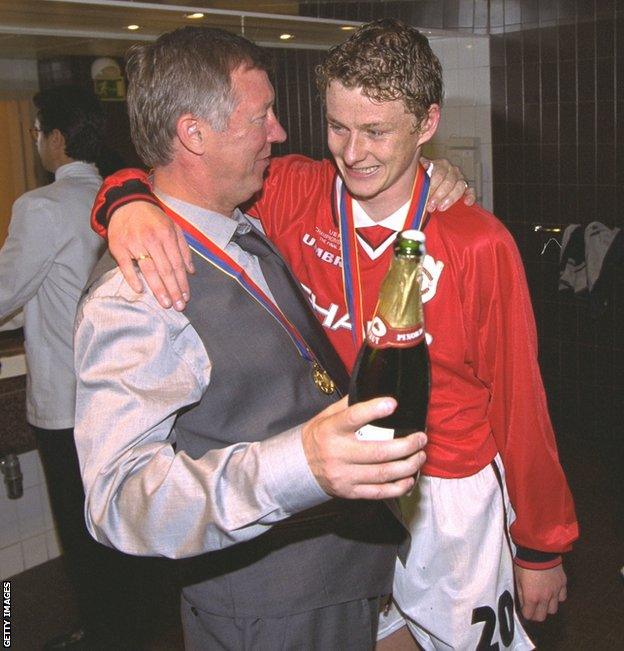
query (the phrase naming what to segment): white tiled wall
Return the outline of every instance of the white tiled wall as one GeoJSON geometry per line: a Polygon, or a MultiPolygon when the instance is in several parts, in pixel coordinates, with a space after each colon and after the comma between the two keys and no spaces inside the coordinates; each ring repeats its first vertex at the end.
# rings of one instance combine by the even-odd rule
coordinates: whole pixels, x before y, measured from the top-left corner
{"type": "Polygon", "coordinates": [[[52,518],[47,490],[37,450],[18,455],[23,476],[24,493],[22,497],[16,500],[8,499],[3,480],[0,484],[0,579],[7,578],[60,555],[60,550],[52,518]]]}
{"type": "Polygon", "coordinates": [[[453,160],[452,152],[447,152],[446,146],[450,137],[463,137],[478,138],[482,173],[482,183],[480,203],[488,210],[492,210],[492,192],[491,111],[489,61],[489,40],[487,36],[479,37],[460,37],[438,38],[430,40],[432,48],[440,60],[443,68],[445,88],[445,96],[439,128],[426,153],[432,156],[445,156],[453,160]]]}

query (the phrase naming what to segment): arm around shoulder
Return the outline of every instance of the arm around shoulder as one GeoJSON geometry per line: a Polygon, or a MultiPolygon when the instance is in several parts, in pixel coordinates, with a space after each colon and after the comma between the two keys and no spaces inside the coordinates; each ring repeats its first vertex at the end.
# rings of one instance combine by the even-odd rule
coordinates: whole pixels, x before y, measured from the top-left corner
{"type": "Polygon", "coordinates": [[[147,283],[163,308],[174,306],[177,311],[183,310],[190,296],[187,274],[194,272],[191,255],[181,230],[165,215],[157,198],[153,193],[149,176],[142,170],[130,168],[119,171],[105,180],[96,197],[91,216],[92,228],[103,237],[108,236],[110,252],[117,262],[128,284],[137,292],[143,291],[135,264],[135,260],[142,272],[147,283]]]}

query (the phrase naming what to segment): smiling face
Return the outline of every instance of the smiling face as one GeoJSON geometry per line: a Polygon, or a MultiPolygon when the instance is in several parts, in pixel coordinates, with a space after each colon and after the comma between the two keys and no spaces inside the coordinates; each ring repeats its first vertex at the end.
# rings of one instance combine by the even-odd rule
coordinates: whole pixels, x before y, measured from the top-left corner
{"type": "Polygon", "coordinates": [[[262,188],[264,175],[269,164],[272,143],[284,142],[286,134],[273,111],[274,91],[265,71],[240,65],[232,74],[232,86],[237,102],[224,131],[212,131],[211,145],[209,155],[206,159],[207,169],[214,179],[223,203],[230,212],[238,205],[246,201],[262,188]]]}
{"type": "Polygon", "coordinates": [[[403,101],[395,100],[380,102],[372,100],[363,94],[360,88],[347,88],[339,82],[333,80],[327,88],[326,99],[328,130],[328,146],[334,157],[342,178],[352,196],[357,199],[369,215],[377,221],[391,214],[409,200],[422,146],[433,136],[439,119],[439,106],[433,105],[429,108],[428,117],[416,128],[413,114],[407,113],[403,101]]]}

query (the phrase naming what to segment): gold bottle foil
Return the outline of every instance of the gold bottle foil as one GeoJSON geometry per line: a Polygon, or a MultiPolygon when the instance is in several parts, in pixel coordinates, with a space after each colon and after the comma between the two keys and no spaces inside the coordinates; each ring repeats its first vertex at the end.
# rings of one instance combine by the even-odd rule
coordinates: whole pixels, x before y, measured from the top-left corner
{"type": "Polygon", "coordinates": [[[376,314],[380,316],[387,325],[396,329],[404,329],[424,322],[420,282],[422,274],[422,268],[420,256],[404,256],[397,254],[392,261],[390,269],[382,284],[376,314]]]}

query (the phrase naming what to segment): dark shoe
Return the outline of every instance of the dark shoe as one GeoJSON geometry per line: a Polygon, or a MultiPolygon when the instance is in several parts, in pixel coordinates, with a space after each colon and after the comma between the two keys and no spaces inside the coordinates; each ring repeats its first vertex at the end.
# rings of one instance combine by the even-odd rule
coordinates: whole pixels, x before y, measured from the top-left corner
{"type": "Polygon", "coordinates": [[[43,645],[43,651],[54,651],[66,649],[70,649],[76,651],[89,649],[84,629],[79,628],[72,631],[50,639],[43,645]]]}

